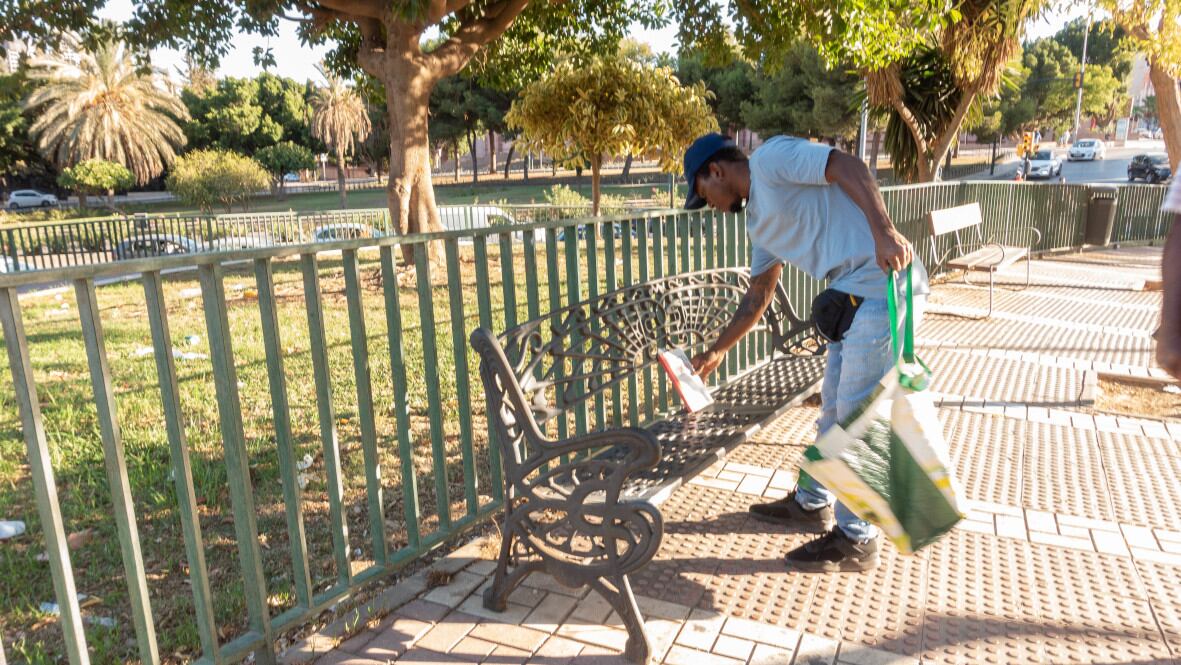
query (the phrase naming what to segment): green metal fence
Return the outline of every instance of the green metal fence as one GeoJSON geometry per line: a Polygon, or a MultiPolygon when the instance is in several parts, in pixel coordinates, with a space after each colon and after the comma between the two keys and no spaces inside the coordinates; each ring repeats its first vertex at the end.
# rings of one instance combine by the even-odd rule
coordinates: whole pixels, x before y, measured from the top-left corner
{"type": "MultiPolygon", "coordinates": [[[[499,460],[489,443],[484,403],[467,337],[477,325],[499,330],[616,288],[668,274],[706,268],[748,265],[750,248],[740,214],[651,212],[596,220],[537,221],[420,236],[369,238],[157,258],[0,275],[0,314],[12,382],[0,389],[0,517],[27,520],[31,534],[0,550],[0,641],[12,660],[174,660],[275,662],[275,639],[494,514],[502,502],[499,460]],[[21,290],[48,280],[72,285],[72,295],[21,297],[21,290]],[[136,281],[102,287],[104,280],[132,275],[136,281]],[[58,617],[38,606],[54,598],[58,617]],[[78,599],[78,592],[101,601],[96,607],[78,599]],[[90,531],[91,538],[79,545],[71,536],[90,531]]],[[[1019,224],[1033,224],[1044,232],[1042,249],[1070,245],[1080,237],[1086,188],[1010,183],[942,183],[885,190],[884,197],[897,225],[930,261],[925,216],[932,209],[980,200],[989,234],[1001,239],[1019,224]]],[[[661,371],[648,370],[610,396],[555,422],[556,436],[649,421],[677,405],[661,371]]],[[[1165,232],[1165,219],[1149,216],[1160,188],[1137,188],[1121,199],[1122,241],[1165,232]]],[[[732,352],[716,378],[724,382],[762,362],[765,345],[752,337],[732,352]]],[[[801,316],[822,283],[788,268],[783,283],[801,316]]]]}

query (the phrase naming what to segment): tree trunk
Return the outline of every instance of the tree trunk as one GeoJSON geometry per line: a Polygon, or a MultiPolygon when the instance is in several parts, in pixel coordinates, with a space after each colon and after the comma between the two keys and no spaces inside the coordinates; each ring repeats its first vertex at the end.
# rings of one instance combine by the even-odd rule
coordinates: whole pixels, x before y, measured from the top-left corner
{"type": "Polygon", "coordinates": [[[477,151],[477,145],[474,130],[469,128],[468,133],[468,141],[470,149],[470,153],[472,168],[472,183],[478,183],[478,176],[479,172],[478,168],[477,151]]]}
{"type": "Polygon", "coordinates": [[[459,143],[456,139],[454,146],[454,180],[455,184],[458,184],[460,180],[460,160],[459,143]]]}
{"type": "Polygon", "coordinates": [[[1157,60],[1150,60],[1149,75],[1155,91],[1157,112],[1171,167],[1175,173],[1181,158],[1181,100],[1179,96],[1177,82],[1157,60]]]}
{"type": "Polygon", "coordinates": [[[531,158],[531,154],[527,151],[523,159],[523,180],[526,184],[529,179],[529,169],[531,158]]]}
{"type": "MultiPolygon", "coordinates": [[[[385,88],[390,130],[390,157],[387,196],[393,229],[400,235],[443,231],[435,200],[431,178],[428,130],[428,103],[432,85],[425,73],[412,62],[400,60],[394,55],[387,55],[381,79],[385,88]]],[[[428,249],[432,262],[438,262],[442,257],[441,245],[433,242],[428,249]]],[[[413,245],[402,245],[403,262],[413,264],[413,245]]],[[[458,153],[455,167],[458,171],[458,153]]]]}
{"type": "Polygon", "coordinates": [[[343,150],[338,149],[336,153],[336,159],[338,172],[337,177],[340,200],[340,208],[343,209],[347,208],[346,175],[345,168],[345,160],[343,150]]]}
{"type": "Polygon", "coordinates": [[[515,143],[510,144],[509,150],[507,155],[504,167],[504,178],[507,180],[510,176],[509,172],[510,172],[511,161],[515,150],[515,143]]]}
{"type": "Polygon", "coordinates": [[[880,148],[881,134],[880,130],[875,127],[873,136],[873,140],[870,158],[870,168],[871,172],[876,179],[878,170],[878,160],[880,148]]]}
{"type": "Polygon", "coordinates": [[[592,213],[597,218],[600,214],[601,189],[600,185],[602,156],[596,155],[591,157],[592,185],[592,213]]]}
{"type": "Polygon", "coordinates": [[[495,175],[497,171],[496,151],[495,132],[489,129],[488,134],[489,158],[489,175],[495,175]]]}
{"type": "MultiPolygon", "coordinates": [[[[896,99],[891,102],[907,127],[915,144],[917,156],[918,182],[928,182],[932,179],[930,165],[927,159],[928,151],[928,146],[915,117],[901,100],[896,99]]],[[[892,163],[895,179],[900,178],[897,169],[897,165],[892,163]]]]}
{"type": "Polygon", "coordinates": [[[630,184],[630,171],[633,161],[633,155],[629,152],[626,157],[625,162],[622,173],[622,182],[626,184],[630,184]]]}
{"type": "Polygon", "coordinates": [[[929,171],[931,178],[922,180],[926,182],[932,180],[937,173],[936,169],[949,153],[951,147],[959,132],[973,101],[979,92],[979,88],[974,88],[962,91],[962,97],[950,122],[936,138],[930,157],[931,161],[929,171]]]}

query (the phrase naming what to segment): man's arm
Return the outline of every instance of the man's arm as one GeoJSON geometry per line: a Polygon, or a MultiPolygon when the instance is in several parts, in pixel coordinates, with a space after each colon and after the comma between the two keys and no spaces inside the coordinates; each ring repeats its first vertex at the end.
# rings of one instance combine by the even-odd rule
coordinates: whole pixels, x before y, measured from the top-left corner
{"type": "Polygon", "coordinates": [[[1157,361],[1163,369],[1171,374],[1174,378],[1181,379],[1181,229],[1181,215],[1177,213],[1163,251],[1162,266],[1163,297],[1160,328],[1158,332],[1157,347],[1157,361]]]}
{"type": "Polygon", "coordinates": [[[825,171],[825,177],[827,181],[840,187],[865,214],[875,242],[877,263],[883,271],[900,271],[913,261],[913,250],[903,235],[896,230],[890,218],[884,202],[868,168],[862,161],[844,152],[833,150],[830,154],[825,171]]]}
{"type": "Polygon", "coordinates": [[[777,263],[758,275],[754,276],[731,321],[709,348],[692,359],[692,365],[699,376],[705,378],[716,369],[728,351],[755,326],[774,298],[775,292],[782,270],[782,264],[777,263]]]}

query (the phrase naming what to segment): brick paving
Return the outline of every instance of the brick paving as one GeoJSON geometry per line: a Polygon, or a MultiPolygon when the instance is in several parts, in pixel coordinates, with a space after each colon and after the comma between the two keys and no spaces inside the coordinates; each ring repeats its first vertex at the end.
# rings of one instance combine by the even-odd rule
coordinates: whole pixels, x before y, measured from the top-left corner
{"type": "MultiPolygon", "coordinates": [[[[997,315],[985,322],[964,321],[945,313],[984,306],[986,292],[952,283],[935,287],[930,316],[920,330],[921,354],[937,372],[933,393],[968,504],[969,516],[949,536],[911,557],[885,547],[879,569],[863,574],[812,576],[789,573],[781,555],[812,537],[750,519],[748,504],[782,497],[794,484],[796,462],[814,435],[815,406],[796,406],[663,500],[666,535],[659,555],[632,579],[654,648],[653,663],[777,665],[914,665],[918,663],[1181,663],[1181,423],[1095,412],[1093,388],[1100,374],[1161,378],[1151,361],[1151,340],[1160,293],[1138,290],[1158,277],[1159,249],[1138,248],[1037,261],[1033,288],[1024,291],[998,290],[997,315]]],[[[421,579],[405,582],[400,605],[327,651],[316,635],[284,656],[286,663],[373,665],[377,663],[620,663],[626,631],[603,599],[536,574],[514,593],[504,613],[485,611],[479,599],[493,567],[473,542],[440,563],[456,574],[448,585],[428,590],[421,579]]],[[[1023,282],[1023,264],[1002,275],[1002,283],[1023,282]]]]}

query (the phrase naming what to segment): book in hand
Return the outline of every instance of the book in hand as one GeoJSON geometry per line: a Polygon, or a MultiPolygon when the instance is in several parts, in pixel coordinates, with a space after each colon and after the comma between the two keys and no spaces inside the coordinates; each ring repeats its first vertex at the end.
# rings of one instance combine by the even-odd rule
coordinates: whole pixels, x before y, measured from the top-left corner
{"type": "Polygon", "coordinates": [[[660,350],[658,357],[686,408],[689,413],[699,411],[712,404],[714,400],[702,379],[696,375],[689,358],[682,349],[673,349],[669,350],[660,350]]]}

